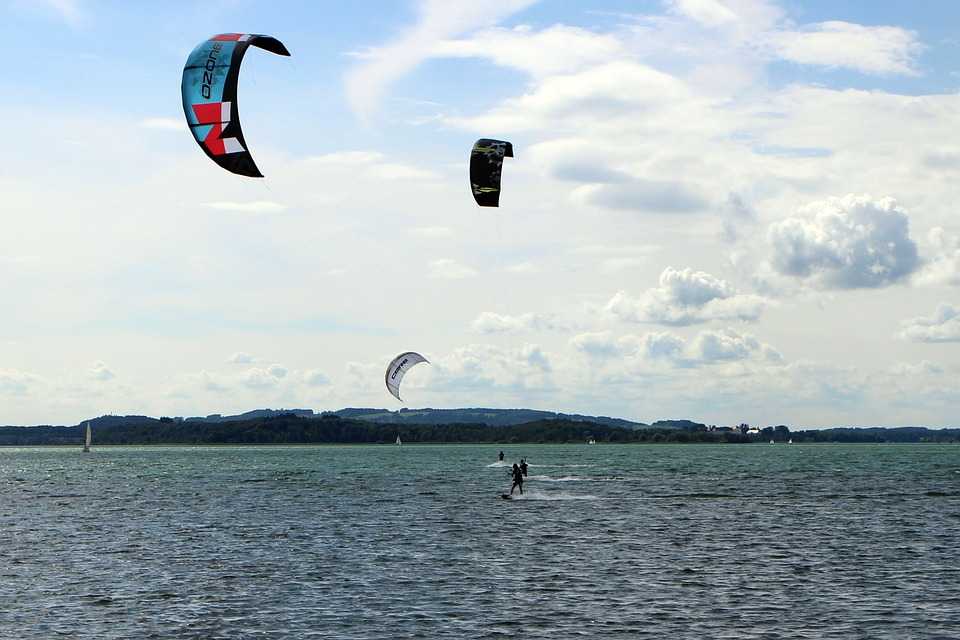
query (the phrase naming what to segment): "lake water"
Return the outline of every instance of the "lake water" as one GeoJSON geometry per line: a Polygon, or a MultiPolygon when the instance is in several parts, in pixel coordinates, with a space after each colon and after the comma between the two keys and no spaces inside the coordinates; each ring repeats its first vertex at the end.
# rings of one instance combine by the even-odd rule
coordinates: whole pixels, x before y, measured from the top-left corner
{"type": "Polygon", "coordinates": [[[0,449],[0,639],[98,638],[345,638],[665,638],[960,638],[960,445],[762,445],[687,445],[503,446],[509,462],[524,456],[532,464],[524,498],[507,501],[497,497],[510,486],[507,468],[493,465],[497,446],[144,447],[96,448],[90,455],[62,448],[0,449]]]}

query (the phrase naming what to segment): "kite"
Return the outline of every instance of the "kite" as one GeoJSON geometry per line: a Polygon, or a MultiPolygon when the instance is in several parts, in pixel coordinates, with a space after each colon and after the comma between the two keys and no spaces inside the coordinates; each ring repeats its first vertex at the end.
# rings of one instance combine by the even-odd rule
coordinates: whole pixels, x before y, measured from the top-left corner
{"type": "Polygon", "coordinates": [[[184,113],[195,139],[211,160],[232,173],[252,177],[262,177],[249,151],[241,129],[237,104],[237,88],[239,71],[244,54],[251,45],[281,56],[290,56],[289,52],[279,40],[266,35],[229,33],[216,35],[198,45],[191,53],[183,70],[181,89],[184,113]]]}
{"type": "Polygon", "coordinates": [[[399,355],[392,360],[388,366],[385,373],[385,382],[388,390],[393,396],[402,401],[399,394],[399,389],[401,381],[408,370],[417,364],[422,363],[429,363],[429,361],[421,355],[415,352],[406,352],[399,355]]]}
{"type": "Polygon", "coordinates": [[[513,148],[510,142],[488,139],[479,139],[474,145],[471,153],[470,164],[470,179],[474,198],[479,206],[488,207],[499,207],[502,165],[504,157],[513,157],[513,148]]]}

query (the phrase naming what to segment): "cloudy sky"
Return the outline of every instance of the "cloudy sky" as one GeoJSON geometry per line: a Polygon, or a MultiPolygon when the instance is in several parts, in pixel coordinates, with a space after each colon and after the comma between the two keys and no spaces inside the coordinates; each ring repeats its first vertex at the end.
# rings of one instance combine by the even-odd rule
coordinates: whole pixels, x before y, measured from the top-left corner
{"type": "Polygon", "coordinates": [[[502,0],[497,3],[415,0],[369,3],[215,1],[145,5],[87,0],[0,0],[0,223],[0,424],[72,423],[99,414],[201,415],[266,407],[400,406],[383,389],[383,369],[393,354],[416,349],[432,361],[407,375],[404,395],[410,407],[528,407],[650,420],[687,417],[719,424],[862,425],[957,425],[960,420],[960,159],[960,5],[950,1],[916,3],[744,0],[502,0]],[[289,59],[252,49],[244,61],[239,101],[246,137],[265,180],[230,175],[207,160],[183,124],[179,87],[182,65],[193,46],[216,32],[273,34],[293,52],[289,59]],[[506,161],[500,209],[479,209],[470,198],[466,163],[472,142],[480,136],[513,141],[516,157],[506,161]]]}

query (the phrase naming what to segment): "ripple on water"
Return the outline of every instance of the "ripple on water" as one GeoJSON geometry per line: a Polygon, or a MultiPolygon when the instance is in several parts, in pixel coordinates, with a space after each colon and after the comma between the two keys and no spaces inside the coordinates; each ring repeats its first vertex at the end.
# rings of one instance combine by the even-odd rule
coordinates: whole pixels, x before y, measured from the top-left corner
{"type": "Polygon", "coordinates": [[[476,446],[217,448],[134,447],[97,450],[95,460],[64,449],[0,449],[0,638],[45,639],[54,637],[153,638],[545,638],[948,638],[960,627],[960,571],[956,570],[960,505],[954,448],[934,446],[841,446],[786,448],[722,446],[511,446],[510,459],[534,461],[524,494],[506,502],[495,497],[509,489],[509,474],[484,471],[513,463],[489,463],[499,448],[476,446]]]}

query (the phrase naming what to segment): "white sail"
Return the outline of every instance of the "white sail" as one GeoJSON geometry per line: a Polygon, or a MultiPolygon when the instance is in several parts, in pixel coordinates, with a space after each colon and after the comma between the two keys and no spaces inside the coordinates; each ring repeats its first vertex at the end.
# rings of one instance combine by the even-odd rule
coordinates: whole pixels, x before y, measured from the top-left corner
{"type": "Polygon", "coordinates": [[[401,399],[399,393],[400,384],[404,376],[409,369],[419,363],[430,363],[421,355],[414,352],[406,352],[399,355],[390,362],[385,373],[385,382],[389,392],[400,401],[401,399]]]}
{"type": "Polygon", "coordinates": [[[92,439],[92,434],[90,424],[86,423],[85,439],[84,443],[83,452],[89,452],[92,439]]]}
{"type": "Polygon", "coordinates": [[[401,446],[402,444],[400,436],[398,435],[396,439],[396,444],[397,446],[401,446]]]}

